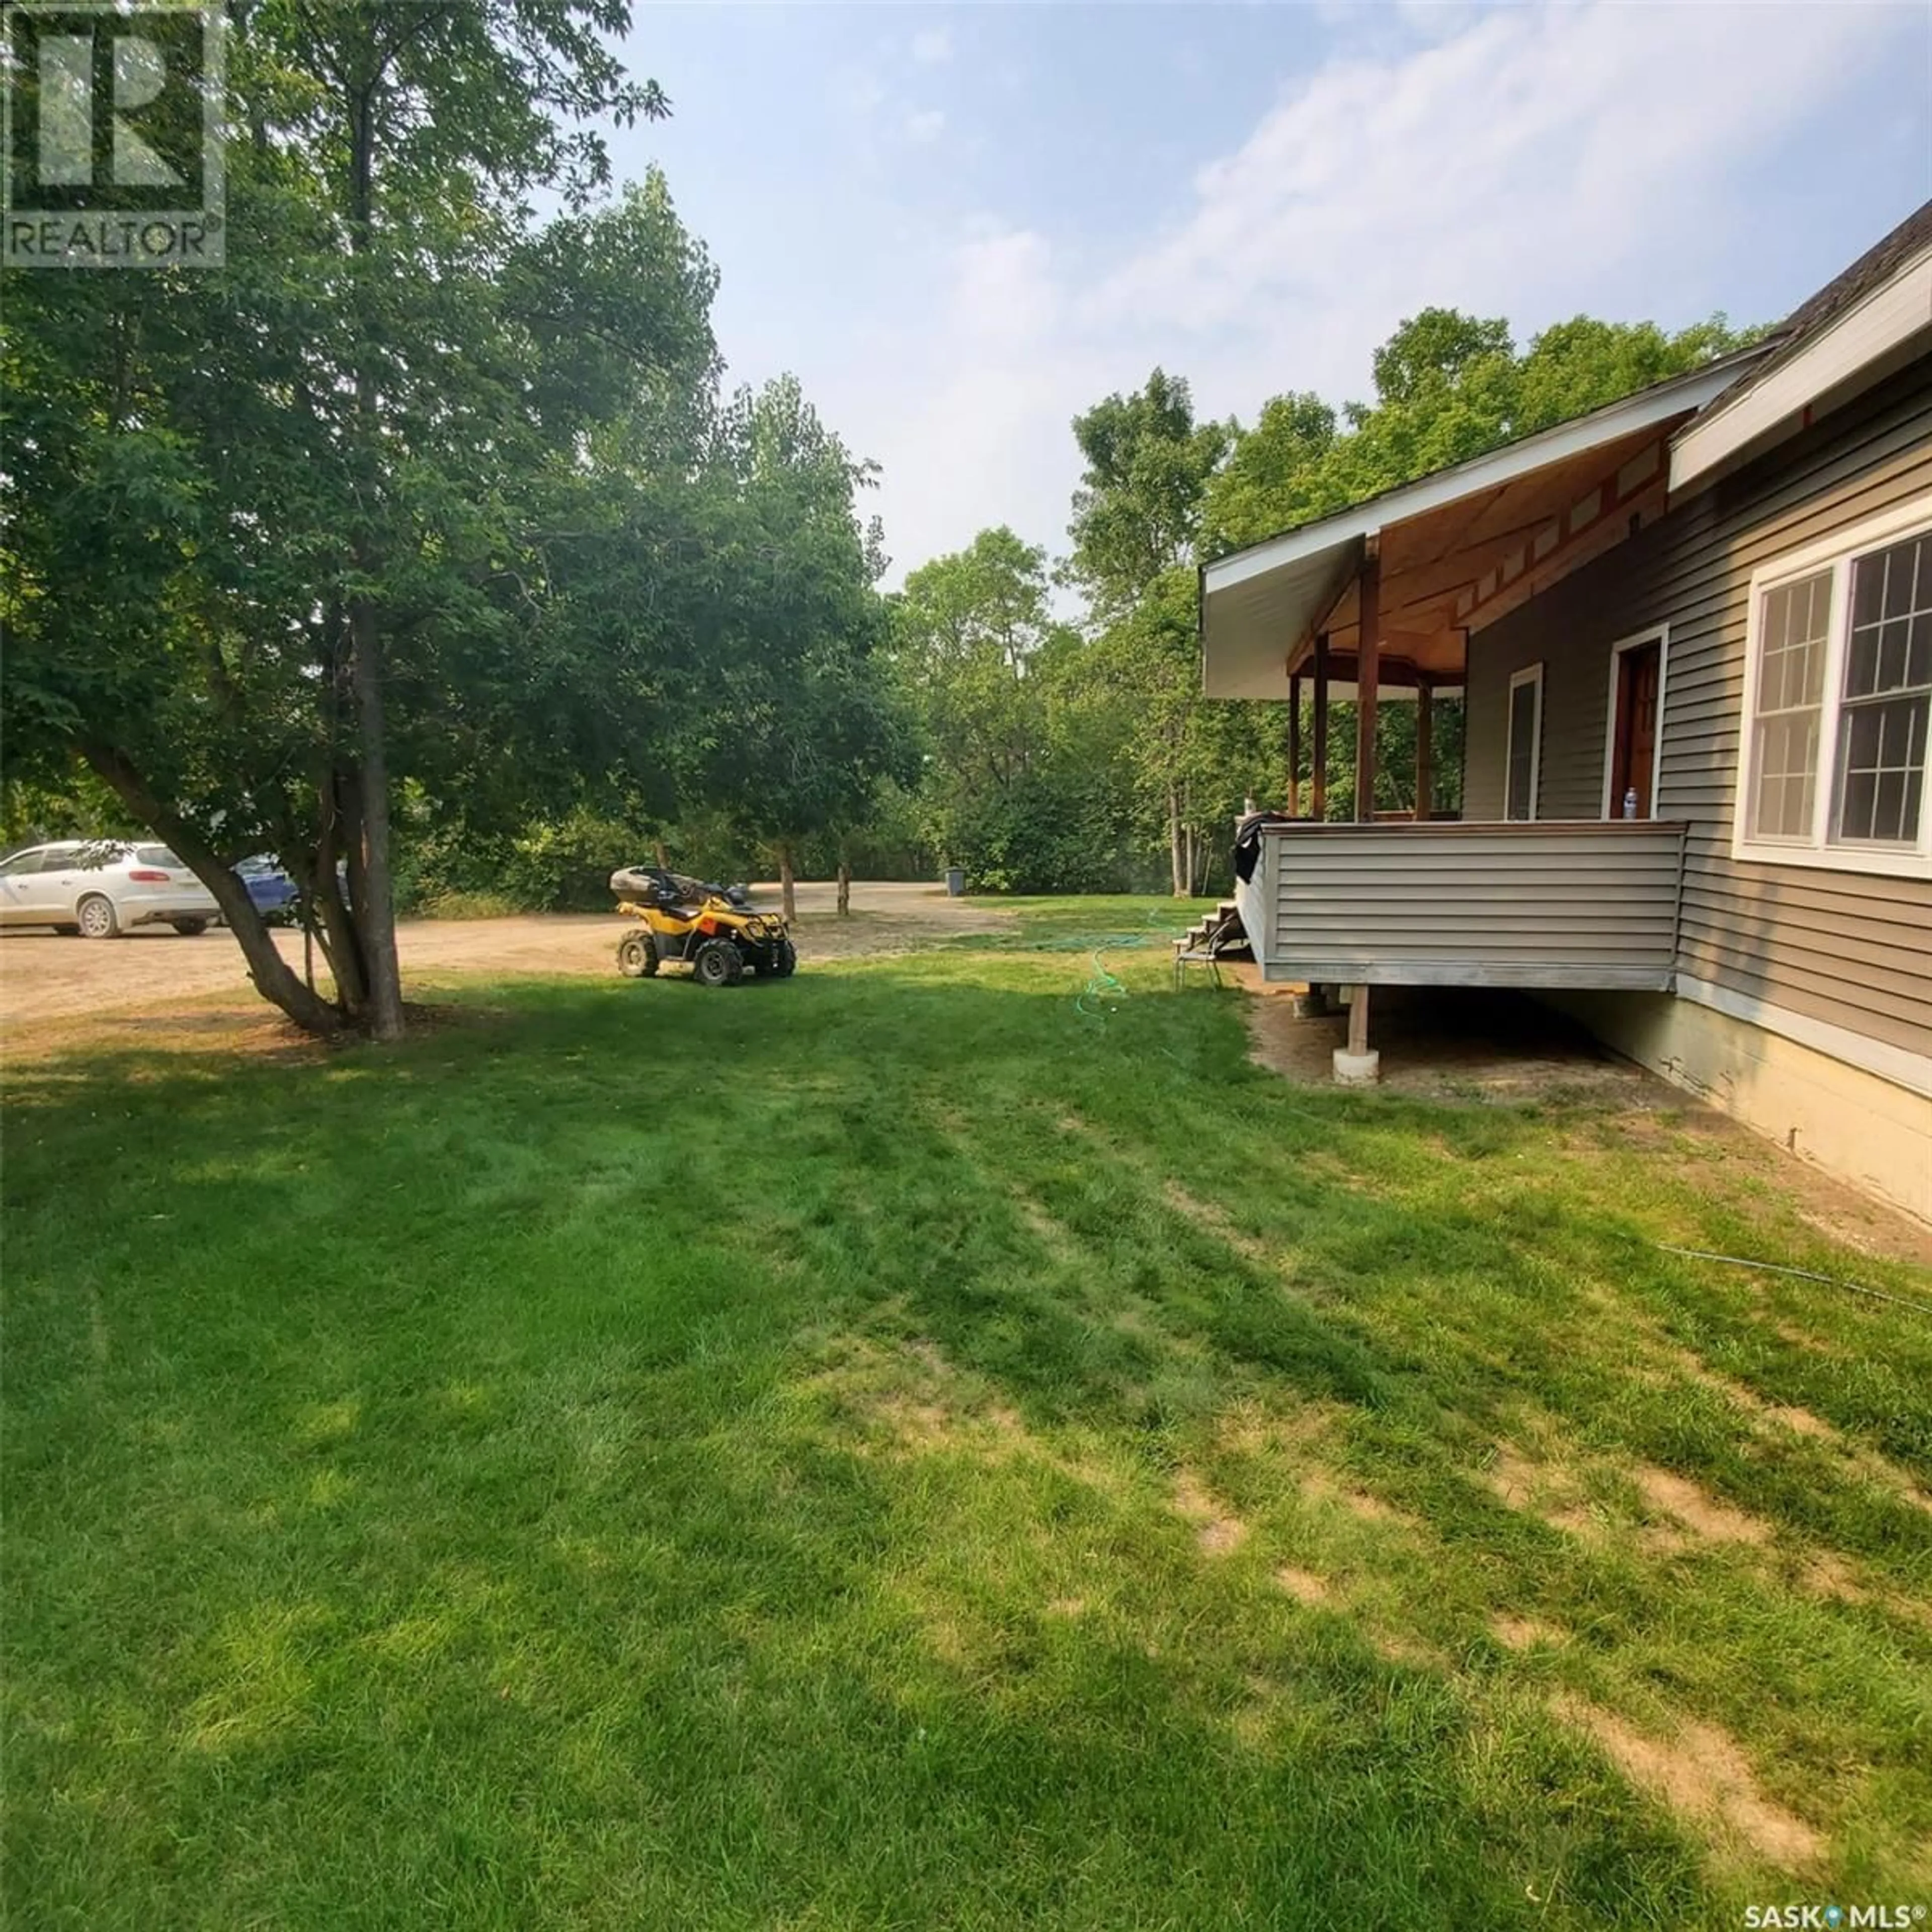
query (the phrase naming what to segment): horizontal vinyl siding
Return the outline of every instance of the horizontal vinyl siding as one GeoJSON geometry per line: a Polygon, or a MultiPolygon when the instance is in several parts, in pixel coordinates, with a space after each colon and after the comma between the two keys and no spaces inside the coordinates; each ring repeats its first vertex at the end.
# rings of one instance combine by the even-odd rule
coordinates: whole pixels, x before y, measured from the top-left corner
{"type": "Polygon", "coordinates": [[[1272,884],[1272,916],[1262,962],[1280,976],[1319,981],[1660,987],[1668,983],[1674,960],[1682,827],[1677,826],[1490,827],[1463,826],[1289,828],[1264,834],[1263,858],[1272,884]]]}
{"type": "Polygon", "coordinates": [[[1748,467],[1684,501],[1655,524],[1473,638],[1468,680],[1466,807],[1472,816],[1500,815],[1509,676],[1528,663],[1544,662],[1545,707],[1540,812],[1594,817],[1601,812],[1610,648],[1616,640],[1668,625],[1659,813],[1689,824],[1678,964],[1684,974],[1913,1053],[1932,1054],[1932,882],[1732,860],[1730,848],[1739,764],[1749,578],[1755,568],[1932,489],[1932,359],[1923,358],[1748,467]]]}

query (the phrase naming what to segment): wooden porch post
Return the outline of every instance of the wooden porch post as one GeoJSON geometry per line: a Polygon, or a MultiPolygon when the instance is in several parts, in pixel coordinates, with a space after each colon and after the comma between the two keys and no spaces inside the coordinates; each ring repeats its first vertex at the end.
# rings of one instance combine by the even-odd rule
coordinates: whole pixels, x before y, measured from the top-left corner
{"type": "Polygon", "coordinates": [[[1432,685],[1426,676],[1418,672],[1415,741],[1415,817],[1419,822],[1426,822],[1432,815],[1433,786],[1432,754],[1432,685]]]}
{"type": "Polygon", "coordinates": [[[1313,754],[1311,776],[1310,816],[1319,821],[1324,818],[1328,741],[1329,648],[1326,632],[1318,633],[1314,643],[1313,754]]]}
{"type": "MultiPolygon", "coordinates": [[[[1358,635],[1357,658],[1358,726],[1355,817],[1358,823],[1372,824],[1375,817],[1376,739],[1379,677],[1379,556],[1372,538],[1358,578],[1358,635]]],[[[1336,1049],[1333,1057],[1334,1077],[1340,1084],[1372,1085],[1378,1079],[1378,1056],[1368,1048],[1370,988],[1358,982],[1351,988],[1346,1047],[1336,1049]]]]}
{"type": "Polygon", "coordinates": [[[1299,816],[1300,778],[1301,756],[1300,705],[1302,681],[1298,674],[1289,677],[1290,710],[1288,729],[1288,763],[1287,813],[1292,818],[1299,816]]]}
{"type": "Polygon", "coordinates": [[[1356,819],[1358,823],[1372,823],[1375,815],[1376,748],[1379,672],[1379,552],[1372,549],[1365,555],[1358,580],[1359,620],[1357,663],[1358,721],[1356,772],[1356,819]]]}

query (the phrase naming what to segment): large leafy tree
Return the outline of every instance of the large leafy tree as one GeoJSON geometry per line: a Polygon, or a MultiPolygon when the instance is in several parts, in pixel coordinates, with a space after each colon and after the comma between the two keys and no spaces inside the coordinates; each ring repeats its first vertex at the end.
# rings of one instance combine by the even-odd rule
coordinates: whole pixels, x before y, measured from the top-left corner
{"type": "Polygon", "coordinates": [[[1074,420],[1073,431],[1086,466],[1074,500],[1068,576],[1084,590],[1108,676],[1135,700],[1128,752],[1138,798],[1156,802],[1166,830],[1173,891],[1180,895],[1191,890],[1201,826],[1193,816],[1195,792],[1188,749],[1202,714],[1199,680],[1195,665],[1193,572],[1208,484],[1227,452],[1234,426],[1196,419],[1189,385],[1156,368],[1140,392],[1109,396],[1074,420]]]}
{"type": "Polygon", "coordinates": [[[4,345],[9,443],[6,688],[14,747],[48,769],[84,760],[131,814],[172,842],[218,896],[262,992],[318,1032],[354,1024],[389,1037],[401,1026],[389,872],[389,797],[405,772],[476,796],[527,784],[544,761],[514,755],[576,737],[532,728],[582,716],[596,628],[559,588],[572,548],[609,512],[588,501],[596,472],[636,482],[635,445],[698,430],[691,404],[711,376],[709,266],[676,224],[659,183],[595,214],[575,206],[606,172],[591,118],[663,112],[658,90],[626,81],[605,44],[626,22],[615,0],[484,0],[396,8],[356,0],[266,1],[236,19],[227,268],[188,274],[10,277],[4,345]],[[306,988],[280,959],[227,864],[271,845],[302,876],[334,975],[332,1000],[306,988]],[[533,229],[526,202],[536,188],[554,189],[570,212],[546,231],[533,229]]]}
{"type": "Polygon", "coordinates": [[[1095,616],[1104,622],[1125,614],[1161,573],[1192,560],[1205,485],[1229,446],[1233,426],[1215,422],[1196,422],[1189,384],[1156,368],[1142,389],[1127,396],[1112,394],[1075,419],[1072,431],[1086,466],[1073,499],[1069,573],[1086,593],[1095,616]]]}
{"type": "Polygon", "coordinates": [[[699,687],[710,715],[687,720],[671,764],[682,776],[685,802],[710,802],[776,855],[788,917],[792,916],[795,850],[802,841],[824,834],[836,838],[862,820],[880,786],[910,777],[910,740],[880,651],[885,634],[885,609],[873,586],[885,566],[878,525],[860,521],[855,494],[872,481],[873,466],[854,459],[805,398],[795,378],[786,376],[757,392],[740,392],[718,423],[705,482],[723,514],[711,550],[723,604],[712,638],[710,674],[699,687]]]}
{"type": "Polygon", "coordinates": [[[1100,852],[1111,862],[1118,842],[1106,814],[1114,794],[1096,778],[1108,741],[1095,730],[1099,707],[1079,688],[1080,638],[1054,616],[1046,554],[1003,526],[981,532],[967,550],[934,560],[911,573],[891,607],[893,680],[915,728],[922,829],[929,845],[984,884],[1009,886],[1105,882],[1081,875],[1100,852]]]}

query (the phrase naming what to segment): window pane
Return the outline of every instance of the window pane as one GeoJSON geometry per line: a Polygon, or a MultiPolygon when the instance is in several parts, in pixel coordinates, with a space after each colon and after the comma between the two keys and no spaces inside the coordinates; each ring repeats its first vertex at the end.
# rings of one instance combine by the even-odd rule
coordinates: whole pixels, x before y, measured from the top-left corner
{"type": "Polygon", "coordinates": [[[1765,596],[1760,614],[1757,672],[1746,823],[1747,836],[1754,838],[1804,841],[1813,836],[1824,697],[1824,674],[1832,575],[1828,569],[1772,590],[1765,596]]]}
{"type": "Polygon", "coordinates": [[[1840,733],[1839,798],[1834,836],[1839,840],[1910,844],[1918,836],[1929,713],[1932,713],[1932,697],[1922,694],[1846,705],[1840,733]]]}
{"type": "Polygon", "coordinates": [[[1929,722],[1932,722],[1932,533],[1926,533],[1855,560],[1852,566],[1851,629],[1847,640],[1832,836],[1836,840],[1911,845],[1919,838],[1929,722]]]}

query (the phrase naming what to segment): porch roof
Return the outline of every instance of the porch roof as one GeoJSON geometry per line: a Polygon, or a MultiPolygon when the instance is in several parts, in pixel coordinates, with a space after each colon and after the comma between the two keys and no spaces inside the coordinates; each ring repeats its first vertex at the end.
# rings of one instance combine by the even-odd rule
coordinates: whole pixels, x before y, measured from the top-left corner
{"type": "Polygon", "coordinates": [[[1210,563],[1202,570],[1201,633],[1204,694],[1214,698],[1286,698],[1291,674],[1306,668],[1317,632],[1327,634],[1336,697],[1352,680],[1358,644],[1358,580],[1371,549],[1379,556],[1381,676],[1385,692],[1460,686],[1466,668],[1467,635],[1612,545],[1664,508],[1668,487],[1667,438],[1676,428],[1729,388],[1763,352],[1752,349],[1719,362],[1210,563]]]}

